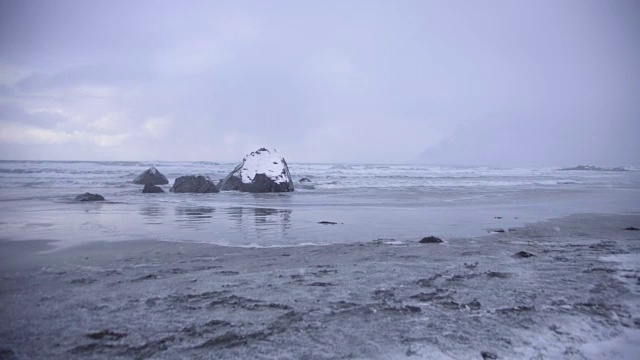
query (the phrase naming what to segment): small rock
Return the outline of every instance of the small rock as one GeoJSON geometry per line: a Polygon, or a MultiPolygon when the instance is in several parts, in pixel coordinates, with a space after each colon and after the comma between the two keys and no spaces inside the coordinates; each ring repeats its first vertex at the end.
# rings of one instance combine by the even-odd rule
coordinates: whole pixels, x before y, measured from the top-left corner
{"type": "Polygon", "coordinates": [[[312,182],[313,181],[308,178],[308,177],[304,177],[300,179],[299,182],[302,183],[308,182],[312,182]]]}
{"type": "Polygon", "coordinates": [[[146,183],[142,191],[144,193],[164,193],[164,190],[158,186],[155,185],[151,183],[146,183]]]}
{"type": "Polygon", "coordinates": [[[11,360],[18,359],[18,358],[13,350],[9,348],[4,347],[0,347],[0,359],[7,360],[11,360]]]}
{"type": "Polygon", "coordinates": [[[108,329],[98,332],[92,333],[85,335],[89,338],[96,340],[106,339],[107,340],[118,340],[122,338],[127,336],[127,334],[122,333],[118,333],[108,329]]]}
{"type": "Polygon", "coordinates": [[[521,251],[514,254],[514,257],[519,258],[527,258],[535,256],[536,255],[523,251],[521,251]]]}
{"type": "Polygon", "coordinates": [[[443,243],[443,240],[437,237],[433,236],[427,236],[429,237],[425,237],[420,240],[419,243],[424,243],[422,244],[429,243],[443,243]]]}
{"type": "Polygon", "coordinates": [[[490,271],[485,274],[490,278],[498,278],[503,279],[510,278],[511,276],[511,274],[507,273],[492,271],[490,271]]]}
{"type": "Polygon", "coordinates": [[[630,226],[626,228],[623,230],[634,231],[639,231],[640,229],[632,226],[630,226]]]}
{"type": "Polygon", "coordinates": [[[318,224],[329,225],[334,225],[338,224],[336,222],[326,221],[322,221],[318,222],[318,224]]]}
{"type": "Polygon", "coordinates": [[[494,359],[498,359],[497,353],[496,355],[495,353],[488,351],[482,351],[481,354],[483,360],[494,359]]]}
{"type": "Polygon", "coordinates": [[[465,304],[472,310],[479,310],[481,307],[481,303],[476,299],[475,299],[470,302],[471,303],[465,304]]]}
{"type": "Polygon", "coordinates": [[[87,193],[82,194],[75,197],[75,201],[79,201],[83,202],[90,201],[105,201],[104,197],[98,194],[92,194],[87,192],[87,193]]]}
{"type": "Polygon", "coordinates": [[[503,217],[501,216],[496,216],[493,218],[498,219],[503,219],[503,217]]]}

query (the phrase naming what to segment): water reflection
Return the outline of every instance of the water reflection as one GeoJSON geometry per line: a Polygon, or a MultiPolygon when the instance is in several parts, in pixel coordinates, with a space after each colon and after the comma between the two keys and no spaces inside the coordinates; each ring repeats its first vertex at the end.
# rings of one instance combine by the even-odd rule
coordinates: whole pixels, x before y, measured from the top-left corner
{"type": "Polygon", "coordinates": [[[282,231],[283,233],[291,227],[291,216],[292,210],[288,209],[283,209],[256,207],[229,207],[227,211],[230,219],[234,221],[236,228],[246,230],[254,229],[259,232],[278,230],[282,231]]]}
{"type": "Polygon", "coordinates": [[[292,229],[292,209],[235,205],[229,206],[218,206],[214,207],[193,205],[189,206],[179,205],[173,207],[158,205],[140,207],[139,213],[144,223],[154,225],[153,228],[145,228],[147,236],[158,236],[164,239],[200,239],[200,241],[208,241],[232,244],[277,244],[286,243],[292,229]]]}
{"type": "Polygon", "coordinates": [[[176,222],[183,223],[184,226],[196,226],[199,224],[210,222],[216,209],[209,207],[176,207],[175,211],[176,215],[176,222]]]}
{"type": "Polygon", "coordinates": [[[146,224],[152,224],[159,225],[163,223],[163,219],[166,215],[166,208],[159,206],[147,206],[140,209],[139,214],[143,216],[146,224]]]}

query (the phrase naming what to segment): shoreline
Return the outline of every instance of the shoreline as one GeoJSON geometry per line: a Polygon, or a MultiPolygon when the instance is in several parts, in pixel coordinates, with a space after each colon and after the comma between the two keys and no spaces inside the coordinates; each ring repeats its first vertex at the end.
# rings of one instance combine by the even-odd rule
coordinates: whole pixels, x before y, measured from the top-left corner
{"type": "Polygon", "coordinates": [[[147,240],[96,242],[56,250],[47,240],[0,241],[1,302],[0,351],[14,357],[81,358],[162,358],[214,356],[218,358],[482,358],[482,352],[495,354],[501,358],[548,358],[589,359],[609,355],[624,358],[622,351],[639,351],[640,263],[640,233],[621,229],[640,225],[640,214],[581,214],[529,224],[514,231],[469,238],[451,238],[440,244],[392,244],[376,242],[260,248],[229,247],[209,244],[147,240]],[[534,255],[528,258],[514,256],[521,250],[534,255]],[[615,256],[628,256],[627,262],[615,262],[615,256]]]}

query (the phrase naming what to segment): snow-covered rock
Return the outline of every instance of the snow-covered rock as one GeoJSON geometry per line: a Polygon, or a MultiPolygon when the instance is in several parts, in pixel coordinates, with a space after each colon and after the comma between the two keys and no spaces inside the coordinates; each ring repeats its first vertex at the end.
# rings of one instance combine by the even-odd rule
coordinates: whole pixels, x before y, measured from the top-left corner
{"type": "Polygon", "coordinates": [[[145,185],[148,183],[155,185],[162,185],[170,183],[167,178],[154,167],[150,167],[150,168],[146,170],[133,180],[133,183],[138,184],[145,185]]]}
{"type": "Polygon", "coordinates": [[[192,175],[188,176],[183,176],[176,179],[173,186],[171,187],[170,192],[179,193],[215,193],[219,192],[219,191],[216,185],[209,177],[201,175],[196,176],[192,175]]]}
{"type": "Polygon", "coordinates": [[[289,192],[294,190],[294,185],[285,159],[274,150],[270,150],[261,148],[243,157],[243,162],[236,167],[222,182],[219,186],[220,190],[237,190],[256,193],[265,192],[289,192]]]}

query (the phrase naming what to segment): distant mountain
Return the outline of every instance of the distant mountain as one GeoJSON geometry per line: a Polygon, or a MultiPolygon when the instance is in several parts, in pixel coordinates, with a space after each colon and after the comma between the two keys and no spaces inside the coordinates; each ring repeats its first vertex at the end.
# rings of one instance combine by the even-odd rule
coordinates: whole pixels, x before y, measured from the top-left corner
{"type": "Polygon", "coordinates": [[[558,170],[569,170],[588,171],[629,171],[629,170],[623,167],[605,168],[596,166],[588,165],[577,165],[579,166],[568,168],[563,168],[558,170]]]}

